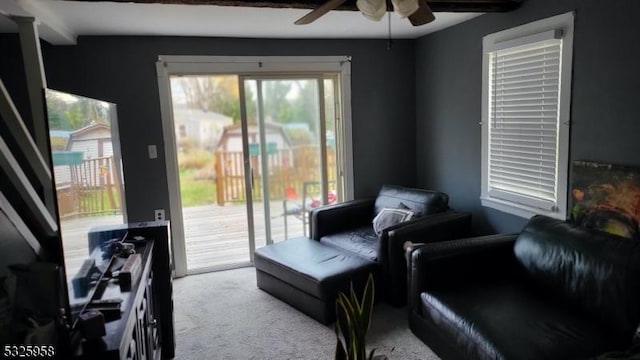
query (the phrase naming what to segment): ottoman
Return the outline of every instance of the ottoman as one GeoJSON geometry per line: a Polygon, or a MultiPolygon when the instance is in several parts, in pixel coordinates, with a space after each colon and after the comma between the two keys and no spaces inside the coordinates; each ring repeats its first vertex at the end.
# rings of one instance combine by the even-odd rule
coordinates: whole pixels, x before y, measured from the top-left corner
{"type": "Polygon", "coordinates": [[[260,248],[256,250],[254,260],[256,271],[258,287],[324,324],[328,324],[335,321],[335,302],[339,291],[349,294],[349,289],[352,281],[357,294],[361,294],[370,273],[376,274],[377,268],[377,263],[356,256],[350,255],[307,238],[294,238],[260,248]]]}

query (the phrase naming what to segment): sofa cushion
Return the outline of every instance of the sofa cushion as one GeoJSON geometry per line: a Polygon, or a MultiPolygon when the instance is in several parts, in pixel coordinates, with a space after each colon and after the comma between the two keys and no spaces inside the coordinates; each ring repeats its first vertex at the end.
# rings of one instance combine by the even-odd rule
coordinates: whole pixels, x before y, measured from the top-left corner
{"type": "Polygon", "coordinates": [[[548,294],[570,306],[577,308],[627,337],[631,336],[640,321],[640,242],[597,231],[590,230],[558,220],[540,216],[532,218],[516,240],[514,251],[517,259],[524,266],[525,270],[540,286],[548,294]]]}
{"type": "Polygon", "coordinates": [[[453,339],[457,348],[469,359],[567,359],[586,356],[612,350],[611,345],[621,342],[615,335],[596,323],[562,306],[551,303],[534,293],[524,285],[507,281],[499,283],[485,283],[467,286],[461,286],[439,291],[434,290],[420,294],[423,318],[437,326],[441,334],[453,339]]]}
{"type": "Polygon", "coordinates": [[[337,249],[344,250],[351,254],[357,255],[371,261],[377,261],[378,259],[379,239],[375,233],[371,224],[346,231],[323,236],[319,241],[323,244],[337,249]]]}
{"type": "Polygon", "coordinates": [[[418,217],[444,211],[448,209],[448,203],[449,199],[447,194],[441,192],[421,189],[416,189],[390,185],[383,185],[376,199],[374,206],[374,217],[384,208],[406,208],[414,213],[414,217],[418,217]]]}
{"type": "Polygon", "coordinates": [[[372,223],[375,234],[379,236],[383,231],[385,229],[409,220],[413,217],[413,212],[402,208],[399,209],[383,208],[379,214],[375,216],[372,223]]]}

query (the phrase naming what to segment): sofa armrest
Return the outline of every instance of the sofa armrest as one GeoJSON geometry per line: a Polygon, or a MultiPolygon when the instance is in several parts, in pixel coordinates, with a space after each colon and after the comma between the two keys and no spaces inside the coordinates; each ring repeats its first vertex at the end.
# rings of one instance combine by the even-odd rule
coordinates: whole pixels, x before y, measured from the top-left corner
{"type": "Polygon", "coordinates": [[[370,223],[371,224],[375,199],[371,198],[368,199],[359,199],[331,205],[324,206],[311,210],[310,215],[310,237],[315,240],[319,241],[321,237],[338,232],[370,223]]]}
{"type": "Polygon", "coordinates": [[[386,250],[385,258],[389,274],[389,287],[394,295],[393,304],[400,306],[406,304],[407,286],[407,263],[405,257],[404,243],[409,242],[435,242],[468,237],[471,233],[471,214],[449,211],[426,216],[407,223],[402,223],[388,229],[387,242],[382,244],[386,250]]]}
{"type": "Polygon", "coordinates": [[[428,289],[440,288],[450,286],[460,286],[466,282],[473,282],[481,278],[498,276],[503,277],[514,276],[519,272],[513,251],[513,247],[518,234],[498,234],[432,243],[422,244],[414,248],[411,257],[409,284],[409,307],[419,312],[418,306],[420,294],[428,289]]]}
{"type": "Polygon", "coordinates": [[[400,250],[404,242],[409,241],[415,243],[427,243],[468,237],[471,232],[471,214],[462,212],[450,211],[438,213],[422,217],[405,223],[401,223],[387,229],[390,239],[394,239],[399,245],[400,250]]]}

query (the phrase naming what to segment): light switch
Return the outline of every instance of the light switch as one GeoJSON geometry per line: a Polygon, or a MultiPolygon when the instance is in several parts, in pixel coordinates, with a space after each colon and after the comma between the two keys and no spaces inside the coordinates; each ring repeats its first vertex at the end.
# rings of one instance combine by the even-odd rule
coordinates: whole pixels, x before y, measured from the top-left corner
{"type": "Polygon", "coordinates": [[[156,159],[157,157],[157,149],[156,145],[148,145],[148,149],[149,159],[156,159]]]}

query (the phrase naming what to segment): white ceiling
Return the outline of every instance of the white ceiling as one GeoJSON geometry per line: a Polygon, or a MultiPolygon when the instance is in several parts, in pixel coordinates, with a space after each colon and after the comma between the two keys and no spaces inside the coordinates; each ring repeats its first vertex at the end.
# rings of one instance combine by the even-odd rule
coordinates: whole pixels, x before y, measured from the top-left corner
{"type": "MultiPolygon", "coordinates": [[[[388,35],[388,17],[379,22],[369,21],[356,11],[332,11],[310,25],[293,25],[294,21],[306,14],[310,10],[232,7],[205,5],[184,5],[62,1],[58,0],[0,0],[0,28],[0,32],[17,32],[17,25],[6,16],[33,16],[40,22],[39,33],[44,40],[54,44],[74,44],[78,35],[152,35],[265,38],[371,38],[386,39],[388,35]]],[[[396,13],[391,13],[391,36],[396,39],[416,38],[476,17],[480,13],[451,13],[437,12],[435,22],[414,28],[407,19],[401,19],[396,13]]]]}

